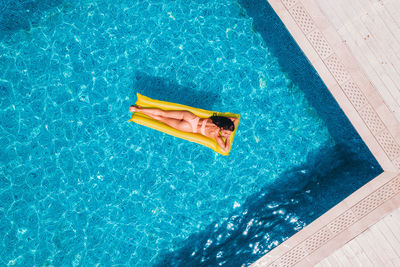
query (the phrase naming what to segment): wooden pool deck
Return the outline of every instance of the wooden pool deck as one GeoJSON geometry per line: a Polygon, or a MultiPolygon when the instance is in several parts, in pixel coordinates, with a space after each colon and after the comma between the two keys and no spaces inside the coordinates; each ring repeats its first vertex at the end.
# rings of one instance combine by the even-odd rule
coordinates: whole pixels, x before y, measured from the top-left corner
{"type": "Polygon", "coordinates": [[[400,0],[355,0],[351,1],[339,0],[335,1],[325,0],[268,0],[289,31],[322,78],[326,85],[375,157],[382,167],[384,172],[306,227],[255,262],[253,266],[400,266],[400,208],[400,38],[400,0]]]}
{"type": "Polygon", "coordinates": [[[389,267],[400,266],[400,209],[398,208],[369,228],[364,232],[327,257],[314,266],[319,267],[345,267],[349,266],[356,267],[380,266],[389,267]]]}

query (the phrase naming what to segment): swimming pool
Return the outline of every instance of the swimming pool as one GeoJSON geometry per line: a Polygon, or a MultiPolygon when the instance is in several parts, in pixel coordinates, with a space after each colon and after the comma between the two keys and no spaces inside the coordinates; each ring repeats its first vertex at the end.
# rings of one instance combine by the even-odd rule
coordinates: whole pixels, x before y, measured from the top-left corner
{"type": "Polygon", "coordinates": [[[3,27],[0,48],[0,97],[1,114],[0,187],[1,263],[21,265],[69,265],[120,264],[140,266],[216,265],[249,264],[306,225],[382,171],[303,55],[266,2],[262,1],[241,1],[237,3],[219,0],[203,3],[199,1],[138,1],[135,5],[128,1],[81,1],[70,3],[65,1],[47,2],[21,1],[19,5],[6,1],[1,2],[1,22],[15,27],[3,27]],[[206,148],[127,122],[131,115],[127,111],[137,91],[151,97],[207,109],[239,113],[242,117],[230,157],[223,157],[206,148]]]}

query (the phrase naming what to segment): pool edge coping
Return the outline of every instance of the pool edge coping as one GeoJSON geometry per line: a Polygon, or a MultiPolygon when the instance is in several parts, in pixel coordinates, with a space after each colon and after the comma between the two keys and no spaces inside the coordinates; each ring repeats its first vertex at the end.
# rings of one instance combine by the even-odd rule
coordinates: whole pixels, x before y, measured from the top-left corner
{"type": "Polygon", "coordinates": [[[252,266],[311,266],[317,263],[354,238],[400,205],[400,123],[391,112],[376,89],[369,80],[339,35],[313,0],[267,0],[311,63],[335,99],[384,171],[365,185],[322,215],[311,223],[252,264],[252,266]]]}

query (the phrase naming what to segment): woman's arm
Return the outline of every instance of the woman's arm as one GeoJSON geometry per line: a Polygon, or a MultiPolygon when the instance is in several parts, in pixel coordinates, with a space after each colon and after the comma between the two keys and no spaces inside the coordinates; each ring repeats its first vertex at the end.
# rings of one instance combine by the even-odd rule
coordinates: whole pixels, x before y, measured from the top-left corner
{"type": "Polygon", "coordinates": [[[240,119],[233,117],[229,117],[229,118],[234,124],[236,130],[239,120],[240,119]]]}
{"type": "Polygon", "coordinates": [[[230,151],[229,150],[230,144],[230,135],[227,137],[225,141],[224,141],[220,135],[216,137],[217,144],[226,152],[230,151]]]}

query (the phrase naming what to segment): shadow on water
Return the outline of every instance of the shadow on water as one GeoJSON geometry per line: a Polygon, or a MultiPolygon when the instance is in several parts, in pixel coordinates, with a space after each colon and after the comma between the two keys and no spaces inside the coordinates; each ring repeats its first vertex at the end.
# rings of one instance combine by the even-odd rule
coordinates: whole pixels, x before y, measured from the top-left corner
{"type": "Polygon", "coordinates": [[[235,210],[229,217],[217,222],[211,223],[204,231],[192,235],[185,241],[182,248],[174,252],[163,255],[156,266],[245,266],[249,265],[325,212],[367,182],[371,175],[375,176],[381,173],[381,169],[366,159],[367,155],[362,155],[353,151],[351,146],[362,145],[356,141],[352,144],[339,144],[332,147],[327,147],[309,156],[306,164],[285,173],[281,176],[278,183],[268,185],[260,192],[249,197],[243,205],[235,210]]]}
{"type": "Polygon", "coordinates": [[[63,0],[0,0],[0,40],[4,38],[5,36],[10,34],[19,30],[30,30],[31,27],[38,24],[43,13],[48,10],[57,6],[63,2],[63,0]]]}
{"type": "Polygon", "coordinates": [[[304,92],[309,103],[317,110],[318,114],[325,122],[331,135],[335,140],[345,142],[346,140],[354,138],[357,134],[345,115],[313,67],[268,2],[264,0],[239,0],[238,3],[244,9],[246,14],[253,19],[253,29],[260,34],[264,41],[266,46],[278,60],[282,69],[288,76],[290,80],[304,92]]]}
{"type": "Polygon", "coordinates": [[[178,84],[175,82],[164,78],[151,76],[142,72],[138,72],[135,74],[134,87],[139,93],[154,99],[177,103],[203,109],[211,110],[221,102],[221,98],[217,92],[203,92],[196,89],[194,84],[186,87],[178,84]]]}

